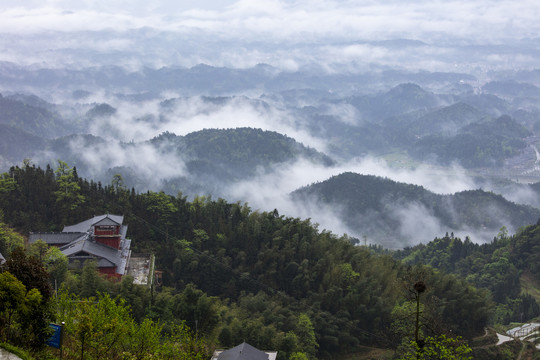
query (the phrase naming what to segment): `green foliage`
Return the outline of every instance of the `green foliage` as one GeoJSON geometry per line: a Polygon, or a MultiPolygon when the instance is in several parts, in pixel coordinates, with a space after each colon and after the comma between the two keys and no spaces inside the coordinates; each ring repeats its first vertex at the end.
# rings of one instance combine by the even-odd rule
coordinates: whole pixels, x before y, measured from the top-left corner
{"type": "Polygon", "coordinates": [[[191,328],[207,336],[211,335],[220,320],[219,311],[219,304],[216,298],[210,297],[202,291],[198,289],[192,284],[188,284],[184,290],[179,294],[173,296],[170,303],[173,317],[177,319],[182,319],[191,328]]]}
{"type": "Polygon", "coordinates": [[[24,245],[24,238],[19,234],[3,222],[0,222],[0,252],[5,256],[7,256],[17,248],[22,248],[24,245]]]}
{"type": "Polygon", "coordinates": [[[3,192],[9,192],[14,190],[16,186],[16,183],[14,179],[7,173],[4,173],[0,174],[0,193],[3,192]]]}
{"type": "Polygon", "coordinates": [[[28,250],[28,255],[33,256],[39,259],[39,261],[43,262],[46,251],[47,252],[48,248],[48,244],[44,241],[41,239],[37,239],[34,243],[30,244],[28,250]]]}
{"type": "MultiPolygon", "coordinates": [[[[162,284],[152,291],[135,286],[128,277],[117,283],[112,283],[100,277],[89,261],[82,270],[66,274],[64,287],[86,298],[105,292],[115,296],[120,295],[131,308],[131,317],[141,324],[146,318],[159,323],[163,332],[170,332],[183,321],[198,334],[221,346],[231,347],[245,341],[259,348],[279,350],[280,360],[300,351],[310,358],[330,358],[341,352],[354,352],[360,345],[381,346],[396,342],[386,336],[393,321],[392,311],[402,298],[398,283],[407,268],[383,252],[376,253],[372,248],[354,246],[348,236],[340,237],[326,231],[320,231],[310,221],[282,216],[275,210],[270,212],[252,211],[247,204],[229,203],[222,199],[214,200],[209,197],[197,197],[191,203],[181,194],[175,197],[162,193],[148,192],[139,194],[78,179],[81,194],[85,199],[84,205],[68,213],[76,223],[103,212],[123,213],[133,239],[133,252],[155,252],[156,267],[163,271],[162,284]]],[[[17,188],[9,193],[0,193],[0,204],[10,225],[21,231],[60,229],[64,222],[61,204],[57,203],[55,193],[60,190],[52,171],[28,166],[10,169],[17,183],[17,188]]],[[[456,278],[434,273],[426,280],[433,281],[433,294],[439,300],[433,304],[433,313],[439,315],[440,324],[468,337],[486,324],[490,308],[489,296],[456,278]]],[[[85,328],[80,328],[78,337],[80,354],[85,328]]],[[[82,319],[79,324],[92,323],[89,319],[82,319]]]]}
{"type": "Polygon", "coordinates": [[[299,317],[295,332],[298,338],[299,346],[308,357],[313,359],[316,358],[317,350],[319,346],[316,340],[316,338],[313,325],[308,315],[302,312],[299,317]]]}
{"type": "Polygon", "coordinates": [[[290,355],[289,360],[309,360],[308,356],[305,353],[301,352],[295,352],[290,355]]]}
{"type": "Polygon", "coordinates": [[[421,345],[413,341],[410,343],[403,356],[400,357],[400,360],[412,360],[416,359],[425,360],[431,359],[460,360],[469,360],[473,358],[471,355],[472,349],[462,339],[449,337],[443,335],[435,337],[426,337],[421,345]]]}
{"type": "Polygon", "coordinates": [[[7,271],[0,272],[0,338],[4,341],[11,341],[24,346],[34,349],[38,349],[44,346],[44,342],[48,337],[48,332],[49,308],[41,293],[35,288],[28,290],[26,286],[18,279],[7,271]]]}
{"type": "Polygon", "coordinates": [[[144,319],[141,323],[137,323],[133,318],[128,307],[123,299],[114,299],[106,294],[99,294],[97,298],[80,298],[62,291],[58,299],[58,307],[57,320],[65,323],[64,329],[65,333],[64,352],[66,359],[139,359],[205,359],[209,355],[207,345],[203,339],[194,337],[188,327],[183,324],[176,325],[171,328],[169,333],[164,333],[162,325],[149,319],[144,319]]]}
{"type": "Polygon", "coordinates": [[[103,292],[107,290],[108,283],[104,277],[99,274],[97,267],[97,262],[94,260],[88,260],[84,263],[80,277],[79,290],[80,288],[80,295],[83,297],[89,297],[96,296],[99,292],[103,292]]]}
{"type": "MultiPolygon", "coordinates": [[[[313,184],[295,191],[291,194],[296,201],[309,203],[315,199],[324,204],[340,204],[343,208],[343,218],[347,225],[359,233],[363,233],[387,246],[397,247],[401,244],[418,241],[415,235],[405,236],[401,230],[404,226],[411,226],[410,221],[404,222],[401,216],[396,215],[397,209],[401,209],[409,215],[406,219],[412,219],[419,216],[410,214],[428,214],[437,218],[441,226],[449,228],[499,228],[504,225],[521,226],[535,222],[540,216],[540,210],[529,206],[517,205],[494,193],[481,190],[462,191],[451,195],[442,195],[431,192],[420,186],[396,182],[387,178],[346,172],[319,183],[313,184]],[[388,239],[393,239],[391,243],[388,239]]],[[[458,256],[460,250],[456,248],[454,256],[458,256]]],[[[452,264],[451,259],[446,259],[447,264],[452,264]]]]}
{"type": "Polygon", "coordinates": [[[0,273],[0,308],[1,328],[2,330],[0,334],[2,341],[11,340],[12,336],[11,326],[14,314],[18,312],[22,314],[25,309],[26,286],[14,276],[5,270],[4,272],[0,273]]]}
{"type": "Polygon", "coordinates": [[[123,178],[121,174],[115,174],[113,177],[111,184],[113,188],[113,190],[117,193],[119,193],[126,190],[123,178]]]}
{"type": "Polygon", "coordinates": [[[84,196],[80,192],[80,187],[74,168],[69,167],[65,161],[58,160],[58,166],[55,172],[56,174],[56,180],[59,188],[55,193],[57,202],[61,204],[61,208],[65,211],[72,211],[78,208],[85,200],[84,196]]]}
{"type": "Polygon", "coordinates": [[[3,271],[7,271],[14,275],[18,279],[26,286],[27,291],[34,289],[38,290],[44,298],[46,302],[52,297],[52,289],[49,282],[49,275],[48,273],[42,264],[36,257],[27,255],[24,249],[20,248],[16,248],[6,262],[0,267],[3,271]]]}
{"type": "Polygon", "coordinates": [[[3,211],[4,219],[9,219],[8,224],[21,233],[25,234],[31,231],[53,231],[57,225],[52,224],[61,222],[60,211],[54,193],[58,189],[54,175],[54,173],[50,167],[45,170],[41,169],[29,164],[25,164],[22,168],[16,167],[12,167],[9,172],[9,176],[17,183],[16,188],[8,192],[0,192],[0,207],[3,211]]]}
{"type": "Polygon", "coordinates": [[[58,286],[63,283],[67,275],[68,267],[68,258],[63,254],[59,248],[53,246],[47,249],[44,256],[43,263],[45,266],[48,273],[50,274],[51,284],[58,286]]]}
{"type": "Polygon", "coordinates": [[[274,164],[289,161],[300,155],[304,156],[324,164],[329,164],[333,161],[325,155],[299,144],[293,139],[276,132],[247,128],[219,130],[215,129],[207,129],[188,134],[184,139],[189,153],[200,160],[187,165],[195,172],[202,170],[206,164],[212,164],[215,170],[227,177],[235,176],[227,168],[233,168],[237,172],[245,176],[253,173],[258,166],[268,167],[274,164]]]}
{"type": "Polygon", "coordinates": [[[530,359],[538,359],[538,350],[532,342],[526,341],[521,341],[516,339],[516,340],[507,341],[502,344],[495,346],[486,346],[474,347],[473,350],[472,355],[475,360],[490,360],[494,359],[501,360],[530,359]]]}
{"type": "Polygon", "coordinates": [[[1,266],[1,270],[5,273],[10,273],[16,277],[24,286],[24,299],[21,303],[23,308],[19,309],[17,321],[19,334],[16,338],[18,344],[24,344],[34,349],[38,349],[44,346],[44,342],[49,336],[49,332],[48,324],[52,318],[51,305],[52,290],[49,281],[49,275],[46,270],[38,259],[32,256],[28,257],[23,249],[19,248],[14,251],[6,262],[1,266]]]}
{"type": "Polygon", "coordinates": [[[405,262],[414,264],[419,263],[426,263],[445,271],[458,274],[477,287],[489,290],[496,305],[492,322],[505,324],[514,321],[526,321],[540,315],[540,308],[535,300],[531,295],[523,294],[519,279],[524,273],[537,275],[535,262],[540,249],[536,244],[537,239],[540,239],[538,225],[524,227],[517,235],[510,237],[506,228],[502,227],[499,233],[494,239],[492,243],[480,245],[472,243],[469,239],[462,240],[448,235],[443,238],[438,238],[427,244],[414,247],[396,253],[396,257],[403,258],[405,262]]]}

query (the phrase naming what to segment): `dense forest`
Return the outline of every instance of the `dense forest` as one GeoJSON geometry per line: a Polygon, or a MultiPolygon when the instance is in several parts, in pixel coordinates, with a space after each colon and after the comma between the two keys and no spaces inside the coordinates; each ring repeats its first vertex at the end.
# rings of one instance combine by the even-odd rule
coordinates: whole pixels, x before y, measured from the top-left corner
{"type": "Polygon", "coordinates": [[[397,182],[390,179],[376,176],[347,172],[332,177],[324,181],[300,188],[292,193],[292,197],[299,202],[309,203],[313,201],[320,206],[334,205],[333,208],[341,209],[340,216],[356,234],[365,234],[371,242],[382,244],[388,247],[397,244],[404,246],[418,242],[423,237],[437,235],[431,233],[427,236],[423,230],[427,223],[437,223],[437,227],[449,231],[480,229],[490,230],[494,235],[503,226],[514,229],[536,222],[540,215],[540,210],[529,206],[514,203],[495,193],[482,190],[471,190],[442,195],[432,192],[421,186],[397,182]],[[404,231],[404,228],[413,228],[413,231],[404,231]]]}
{"type": "Polygon", "coordinates": [[[421,246],[393,254],[379,247],[355,246],[351,238],[320,230],[308,220],[283,216],[277,211],[253,211],[248,205],[200,196],[189,202],[180,192],[175,196],[152,192],[137,193],[124,187],[121,176],[116,176],[106,185],[78,177],[76,170],[60,160],[56,170],[39,168],[26,161],[23,167],[14,167],[0,177],[0,200],[1,218],[0,252],[9,255],[21,242],[21,238],[32,231],[59,231],[65,224],[72,224],[102,213],[124,214],[135,252],[156,254],[156,267],[163,272],[162,284],[151,290],[133,285],[127,277],[117,284],[99,277],[90,262],[80,271],[60,271],[53,261],[46,263],[63,291],[78,297],[105,296],[121,296],[122,302],[113,306],[128,307],[134,322],[155,321],[165,334],[176,326],[184,326],[204,338],[207,349],[231,347],[245,341],[261,349],[276,349],[280,360],[302,355],[311,358],[329,359],[360,351],[363,347],[376,347],[401,351],[414,334],[414,322],[411,316],[411,289],[419,280],[427,286],[422,298],[422,335],[427,336],[460,336],[469,340],[484,333],[485,326],[498,322],[514,321],[518,315],[532,317],[539,315],[538,306],[534,300],[520,291],[520,275],[526,274],[537,277],[534,240],[539,228],[531,225],[512,238],[503,232],[492,244],[478,245],[449,236],[421,246]]]}
{"type": "Polygon", "coordinates": [[[522,228],[519,233],[510,237],[504,227],[492,243],[479,245],[472,242],[467,238],[463,241],[451,234],[442,238],[438,238],[427,244],[422,244],[396,252],[394,256],[406,263],[413,264],[425,264],[449,273],[457,274],[479,288],[489,289],[493,299],[497,305],[493,321],[502,324],[530,319],[540,315],[540,309],[538,305],[538,295],[535,291],[540,277],[540,271],[538,267],[540,223],[522,228]]]}

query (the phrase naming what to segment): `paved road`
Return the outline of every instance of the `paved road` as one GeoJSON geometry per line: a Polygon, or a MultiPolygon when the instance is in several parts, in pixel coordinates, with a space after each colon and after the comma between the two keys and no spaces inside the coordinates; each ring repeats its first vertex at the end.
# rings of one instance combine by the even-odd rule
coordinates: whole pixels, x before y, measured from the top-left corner
{"type": "Polygon", "coordinates": [[[21,358],[9,352],[2,348],[0,348],[0,360],[21,360],[21,358]]]}

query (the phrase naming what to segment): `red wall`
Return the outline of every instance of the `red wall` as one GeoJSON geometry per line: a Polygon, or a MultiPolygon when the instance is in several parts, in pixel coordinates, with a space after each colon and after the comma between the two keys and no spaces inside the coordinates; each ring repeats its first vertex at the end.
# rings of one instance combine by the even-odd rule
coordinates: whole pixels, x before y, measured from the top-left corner
{"type": "Polygon", "coordinates": [[[121,275],[116,273],[116,267],[101,267],[100,269],[99,267],[99,272],[106,275],[110,278],[115,278],[119,279],[122,277],[121,275]]]}
{"type": "Polygon", "coordinates": [[[95,226],[94,230],[94,234],[97,236],[102,235],[119,235],[120,233],[120,226],[115,226],[115,228],[113,229],[102,229],[98,226],[95,226]]]}
{"type": "Polygon", "coordinates": [[[103,238],[96,236],[96,242],[97,242],[119,249],[120,243],[120,239],[119,237],[109,238],[103,238]]]}

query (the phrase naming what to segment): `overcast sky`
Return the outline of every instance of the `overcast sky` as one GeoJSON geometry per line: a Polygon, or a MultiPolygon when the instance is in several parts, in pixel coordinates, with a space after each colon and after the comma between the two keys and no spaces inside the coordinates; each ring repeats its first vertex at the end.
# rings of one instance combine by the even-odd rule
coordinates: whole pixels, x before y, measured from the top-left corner
{"type": "Polygon", "coordinates": [[[365,39],[410,38],[421,40],[443,37],[496,42],[503,40],[538,36],[540,28],[537,16],[540,12],[540,2],[533,0],[504,0],[500,1],[484,0],[431,1],[417,0],[384,1],[258,0],[228,0],[212,1],[208,0],[158,1],[127,0],[123,1],[81,1],[60,0],[30,1],[4,0],[0,6],[0,28],[1,32],[32,33],[52,30],[57,31],[96,30],[110,29],[123,30],[144,27],[173,31],[205,31],[221,37],[239,40],[256,39],[260,36],[265,36],[267,41],[292,41],[296,39],[320,41],[339,39],[365,39]]]}
{"type": "MultiPolygon", "coordinates": [[[[117,63],[118,59],[110,54],[123,52],[124,65],[174,65],[191,66],[202,63],[220,66],[250,67],[259,62],[293,70],[307,63],[319,63],[326,67],[361,62],[393,66],[406,63],[429,70],[440,70],[465,58],[471,63],[478,60],[454,49],[466,45],[518,45],[525,39],[537,38],[540,33],[540,2],[536,0],[478,0],[432,1],[422,0],[356,1],[306,0],[220,0],[147,1],[137,0],[109,1],[35,0],[3,0],[0,5],[0,61],[32,63],[80,63],[91,66],[92,61],[117,63]],[[397,49],[366,42],[408,38],[424,42],[424,49],[397,49]],[[91,57],[100,53],[103,58],[91,57]]],[[[476,54],[479,59],[510,67],[535,64],[538,54],[515,49],[511,51],[476,54]]],[[[530,49],[531,44],[521,46],[530,49]]]]}

